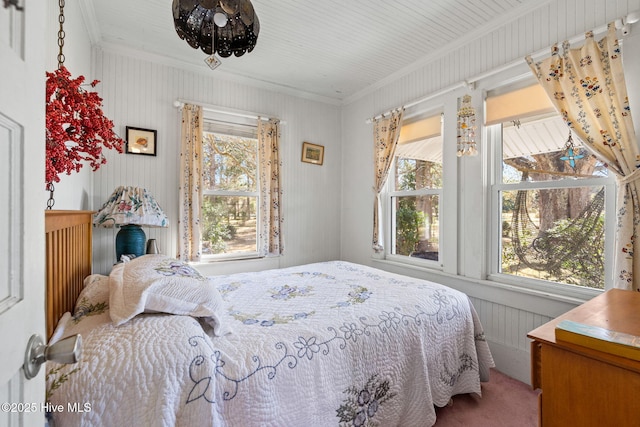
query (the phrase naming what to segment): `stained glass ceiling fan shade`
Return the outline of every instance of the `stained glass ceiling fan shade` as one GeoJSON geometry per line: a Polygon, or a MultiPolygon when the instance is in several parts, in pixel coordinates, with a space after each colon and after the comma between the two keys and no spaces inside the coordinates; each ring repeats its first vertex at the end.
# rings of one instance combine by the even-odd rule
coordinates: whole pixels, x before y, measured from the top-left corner
{"type": "Polygon", "coordinates": [[[233,54],[238,57],[252,51],[256,45],[260,27],[259,21],[252,4],[249,0],[173,0],[173,10],[174,26],[179,37],[187,42],[193,49],[200,49],[209,55],[216,53],[222,57],[228,57],[233,54]]]}

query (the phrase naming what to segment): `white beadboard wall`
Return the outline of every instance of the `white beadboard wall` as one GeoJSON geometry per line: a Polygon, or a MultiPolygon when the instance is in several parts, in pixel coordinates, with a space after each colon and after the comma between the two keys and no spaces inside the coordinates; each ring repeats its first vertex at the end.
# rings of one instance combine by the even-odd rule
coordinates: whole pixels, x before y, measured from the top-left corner
{"type": "MultiPolygon", "coordinates": [[[[282,178],[283,190],[285,254],[281,257],[255,261],[242,261],[202,264],[198,267],[206,274],[225,273],[242,270],[289,266],[309,262],[340,258],[340,198],[341,158],[340,107],[217,79],[214,70],[200,73],[181,70],[161,63],[160,59],[142,58],[120,53],[96,49],[94,53],[94,72],[100,81],[105,113],[114,121],[116,131],[124,138],[126,125],[157,130],[157,157],[107,152],[107,164],[95,173],[91,203],[92,209],[98,209],[118,185],[142,186],[148,189],[168,215],[171,224],[168,229],[146,228],[147,237],[157,239],[160,251],[173,257],[177,254],[178,226],[179,145],[181,112],[173,106],[174,101],[181,99],[278,118],[285,122],[281,127],[282,178]],[[325,157],[323,166],[301,163],[302,141],[325,145],[325,157]]],[[[94,272],[107,274],[115,261],[115,231],[111,229],[94,229],[94,272]]]]}
{"type": "MultiPolygon", "coordinates": [[[[268,260],[221,263],[198,266],[204,273],[211,274],[275,267],[339,258],[443,283],[466,292],[470,297],[482,320],[499,369],[524,381],[529,381],[529,344],[526,333],[579,303],[481,281],[485,266],[484,215],[468,215],[461,217],[452,234],[458,238],[456,266],[447,266],[447,275],[372,260],[370,247],[373,198],[372,129],[364,120],[384,111],[441,91],[461,82],[521,59],[527,54],[544,50],[552,44],[601,26],[640,8],[640,0],[542,0],[537,9],[512,18],[487,34],[475,34],[471,28],[469,38],[457,45],[422,59],[409,71],[390,76],[372,88],[347,100],[343,106],[331,105],[216,79],[215,72],[195,73],[164,64],[163,59],[93,48],[91,74],[87,65],[90,49],[78,40],[89,39],[70,35],[65,50],[71,73],[101,80],[98,90],[104,100],[105,114],[114,121],[116,130],[123,138],[126,125],[158,130],[158,157],[106,153],[108,163],[97,172],[65,177],[58,187],[56,209],[98,209],[117,185],[125,184],[145,186],[151,191],[171,218],[169,229],[146,229],[148,237],[157,239],[163,252],[174,256],[177,246],[177,203],[179,112],[172,104],[179,98],[250,112],[276,116],[288,123],[282,127],[286,254],[282,257],[268,260]],[[320,167],[299,162],[302,141],[325,145],[325,164],[320,167]]],[[[466,206],[476,206],[474,213],[483,211],[482,167],[479,158],[456,160],[454,154],[453,164],[463,166],[450,176],[452,203],[463,212],[466,206]]],[[[94,233],[94,272],[108,273],[115,259],[114,246],[115,230],[97,228],[94,233]]],[[[640,60],[638,35],[625,41],[625,53],[635,46],[634,55],[625,61],[635,63],[635,73],[627,73],[632,109],[640,88],[640,60]]],[[[84,32],[75,3],[66,4],[66,32],[84,32]]],[[[55,65],[57,8],[48,4],[51,37],[50,64],[55,65]]],[[[442,96],[449,102],[468,91],[463,87],[442,96]]],[[[481,86],[471,93],[478,104],[482,94],[481,86]]],[[[631,35],[640,34],[640,26],[636,24],[631,35]]]]}
{"type": "MultiPolygon", "coordinates": [[[[74,79],[82,74],[86,78],[85,82],[91,82],[93,78],[91,71],[91,46],[79,3],[74,1],[66,3],[64,9],[65,20],[64,27],[65,35],[63,51],[65,57],[64,64],[74,79]]],[[[84,210],[89,209],[89,199],[91,191],[92,173],[90,167],[86,165],[78,172],[71,175],[62,174],[60,183],[55,183],[54,202],[53,208],[63,210],[84,210]]],[[[47,21],[46,70],[52,72],[58,68],[58,52],[59,8],[57,2],[46,2],[47,14],[47,21]]],[[[44,191],[45,187],[43,182],[43,191],[41,195],[43,210],[47,206],[48,192],[44,191]]],[[[100,84],[94,89],[100,91],[100,84]]]]}
{"type": "MultiPolygon", "coordinates": [[[[474,90],[461,86],[462,82],[489,74],[494,70],[502,69],[513,76],[529,72],[523,59],[527,54],[543,52],[556,42],[561,42],[602,26],[640,8],[640,0],[558,0],[539,2],[539,7],[525,12],[487,33],[474,35],[472,28],[467,41],[422,60],[412,69],[386,79],[374,88],[346,101],[342,111],[343,165],[341,219],[342,223],[341,250],[343,259],[443,283],[466,292],[470,297],[481,318],[499,369],[525,382],[529,381],[529,340],[525,337],[529,331],[577,305],[581,301],[530,292],[511,286],[505,286],[484,280],[487,268],[488,236],[485,196],[487,190],[486,173],[481,161],[482,157],[457,159],[455,155],[455,132],[452,139],[445,139],[445,197],[454,209],[441,215],[444,222],[460,213],[456,223],[444,226],[457,244],[458,251],[449,257],[443,273],[412,268],[373,258],[371,248],[372,193],[373,179],[372,125],[364,123],[366,119],[413,101],[439,94],[436,100],[415,106],[413,111],[441,105],[455,115],[449,106],[465,93],[471,93],[477,110],[482,108],[483,82],[491,79],[480,80],[474,90]]],[[[640,67],[635,59],[640,53],[640,30],[637,23],[632,29],[632,36],[625,39],[623,55],[629,57],[627,75],[631,106],[639,109],[640,67]]]]}

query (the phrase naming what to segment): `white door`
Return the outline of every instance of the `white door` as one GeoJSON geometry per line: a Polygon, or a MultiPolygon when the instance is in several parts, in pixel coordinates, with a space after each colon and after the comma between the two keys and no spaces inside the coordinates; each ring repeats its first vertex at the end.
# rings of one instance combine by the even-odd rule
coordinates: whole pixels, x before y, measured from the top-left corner
{"type": "Polygon", "coordinates": [[[41,409],[44,398],[44,368],[33,380],[26,380],[22,368],[27,343],[31,335],[36,333],[45,338],[44,301],[45,290],[44,233],[45,185],[44,181],[45,99],[45,45],[46,5],[39,1],[18,0],[18,4],[25,7],[22,11],[11,5],[15,0],[0,2],[0,426],[43,426],[44,414],[41,409]]]}

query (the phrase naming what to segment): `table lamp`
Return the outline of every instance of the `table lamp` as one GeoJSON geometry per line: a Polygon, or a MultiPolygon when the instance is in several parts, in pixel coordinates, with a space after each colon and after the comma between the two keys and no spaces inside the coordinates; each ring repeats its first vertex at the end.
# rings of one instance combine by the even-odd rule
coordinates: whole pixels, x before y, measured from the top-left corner
{"type": "Polygon", "coordinates": [[[112,227],[121,227],[116,236],[116,255],[118,263],[123,255],[130,255],[141,256],[145,254],[146,236],[141,226],[156,227],[168,227],[168,220],[166,214],[146,189],[132,186],[118,186],[109,198],[94,216],[93,226],[112,227]]]}

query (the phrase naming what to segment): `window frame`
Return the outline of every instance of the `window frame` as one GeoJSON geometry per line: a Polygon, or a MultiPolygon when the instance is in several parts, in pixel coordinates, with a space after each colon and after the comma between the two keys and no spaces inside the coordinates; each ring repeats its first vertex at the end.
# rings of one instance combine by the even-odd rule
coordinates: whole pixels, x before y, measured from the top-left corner
{"type": "Polygon", "coordinates": [[[445,225],[443,221],[443,206],[445,182],[445,152],[445,119],[444,106],[441,106],[420,111],[413,114],[405,115],[402,122],[413,120],[419,117],[425,118],[441,114],[441,126],[440,135],[442,139],[442,185],[438,188],[425,188],[414,190],[395,190],[395,174],[398,158],[395,154],[389,169],[389,173],[380,196],[384,236],[385,240],[384,249],[384,259],[400,263],[437,270],[443,270],[443,238],[445,230],[445,225]],[[439,225],[438,236],[439,244],[437,261],[405,255],[393,254],[396,241],[395,235],[396,229],[394,198],[406,196],[433,196],[438,195],[439,225]]]}
{"type": "MultiPolygon", "coordinates": [[[[438,232],[438,239],[439,245],[438,256],[438,260],[431,260],[405,255],[394,254],[393,249],[396,243],[396,233],[395,208],[394,197],[421,196],[438,196],[438,202],[439,212],[441,212],[441,203],[443,199],[443,188],[434,189],[426,188],[415,190],[402,190],[400,191],[392,189],[387,192],[386,199],[388,206],[388,212],[385,223],[389,229],[388,240],[389,244],[385,246],[386,259],[404,262],[412,264],[437,268],[442,267],[442,251],[440,246],[443,236],[443,231],[442,220],[440,214],[438,216],[439,227],[438,232]]],[[[391,171],[395,171],[397,157],[395,157],[391,166],[391,171]]],[[[391,189],[392,185],[392,177],[390,172],[387,184],[391,189]]]]}
{"type": "Polygon", "coordinates": [[[535,291],[569,297],[587,299],[595,296],[612,287],[613,281],[613,264],[616,215],[616,183],[612,172],[606,177],[600,177],[531,182],[503,183],[502,123],[493,125],[485,126],[484,134],[487,148],[487,163],[490,176],[489,183],[489,223],[490,235],[489,239],[488,280],[524,288],[535,291]],[[506,191],[550,189],[573,188],[599,186],[605,188],[605,241],[604,254],[605,258],[604,285],[604,290],[585,287],[540,279],[523,277],[507,274],[501,272],[502,229],[502,217],[501,192],[506,191]]]}
{"type": "Polygon", "coordinates": [[[234,197],[255,197],[256,201],[256,222],[255,251],[215,254],[204,254],[202,250],[203,239],[200,237],[201,261],[206,262],[211,262],[237,260],[255,259],[264,258],[259,254],[259,249],[261,245],[261,224],[260,205],[261,201],[260,186],[259,159],[259,143],[257,135],[257,123],[253,124],[242,118],[234,118],[231,122],[228,117],[223,120],[219,120],[216,115],[209,114],[205,114],[203,118],[204,124],[203,136],[206,134],[216,134],[237,137],[250,138],[245,135],[236,135],[229,131],[215,131],[216,122],[224,121],[227,128],[232,125],[247,127],[255,127],[256,131],[255,142],[256,140],[256,191],[222,190],[211,190],[202,185],[202,197],[209,196],[234,197]]]}

